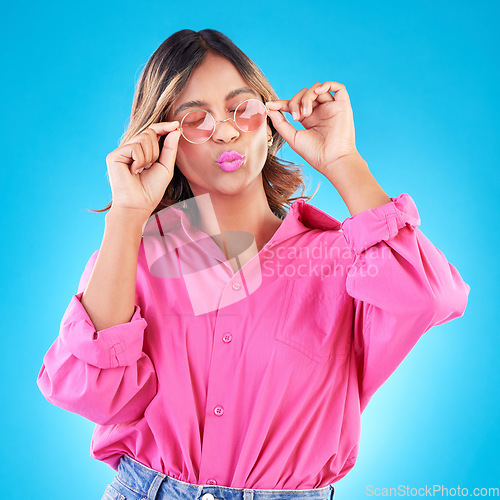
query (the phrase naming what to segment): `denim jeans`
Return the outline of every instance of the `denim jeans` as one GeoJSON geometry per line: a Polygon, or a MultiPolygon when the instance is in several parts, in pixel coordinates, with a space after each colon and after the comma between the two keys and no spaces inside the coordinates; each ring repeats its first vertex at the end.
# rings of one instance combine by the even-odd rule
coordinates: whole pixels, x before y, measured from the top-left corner
{"type": "Polygon", "coordinates": [[[280,490],[238,488],[213,485],[199,485],[187,483],[171,477],[142,464],[127,455],[123,455],[120,460],[117,474],[111,483],[107,485],[101,500],[289,500],[293,499],[316,500],[332,500],[334,496],[334,486],[330,485],[316,489],[280,490]]]}

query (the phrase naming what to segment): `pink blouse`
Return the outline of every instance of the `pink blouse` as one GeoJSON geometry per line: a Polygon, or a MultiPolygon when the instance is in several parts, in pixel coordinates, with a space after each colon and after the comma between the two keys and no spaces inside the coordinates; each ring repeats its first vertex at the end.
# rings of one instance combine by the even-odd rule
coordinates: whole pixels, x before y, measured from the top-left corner
{"type": "Polygon", "coordinates": [[[96,423],[91,442],[91,456],[117,470],[120,456],[125,454],[154,469],[187,483],[261,489],[306,489],[326,486],[345,476],[355,465],[360,440],[360,415],[378,388],[385,382],[427,330],[464,314],[470,288],[453,266],[420,230],[420,216],[412,198],[405,192],[388,203],[348,218],[342,223],[301,199],[293,202],[280,227],[263,249],[235,273],[216,242],[194,226],[184,212],[166,209],[150,218],[145,226],[139,252],[134,313],[130,321],[97,332],[81,301],[99,250],[93,253],[62,319],[59,334],[46,353],[36,382],[47,401],[96,423]]]}

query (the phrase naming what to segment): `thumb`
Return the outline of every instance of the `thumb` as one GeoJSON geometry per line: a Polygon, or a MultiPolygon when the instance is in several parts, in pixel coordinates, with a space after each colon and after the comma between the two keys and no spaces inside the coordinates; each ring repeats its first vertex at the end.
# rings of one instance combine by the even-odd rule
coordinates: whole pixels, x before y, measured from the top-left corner
{"type": "Polygon", "coordinates": [[[268,113],[271,119],[274,126],[278,132],[283,138],[292,148],[295,141],[295,135],[297,131],[288,121],[284,115],[284,114],[277,110],[268,109],[268,113]]]}
{"type": "Polygon", "coordinates": [[[181,134],[179,130],[176,129],[166,135],[160,155],[157,161],[165,166],[170,167],[174,165],[176,158],[178,146],[179,139],[181,134]]]}

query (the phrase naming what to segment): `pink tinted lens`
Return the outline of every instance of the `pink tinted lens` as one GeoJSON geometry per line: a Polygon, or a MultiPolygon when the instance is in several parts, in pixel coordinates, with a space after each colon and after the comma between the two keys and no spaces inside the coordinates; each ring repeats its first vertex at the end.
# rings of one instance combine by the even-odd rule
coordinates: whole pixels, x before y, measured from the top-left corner
{"type": "Polygon", "coordinates": [[[266,114],[266,109],[264,104],[260,101],[252,99],[240,104],[236,110],[236,123],[241,130],[248,131],[255,131],[262,125],[265,120],[266,114]]]}
{"type": "MultiPolygon", "coordinates": [[[[212,134],[215,125],[212,117],[206,111],[200,110],[196,110],[188,113],[184,118],[182,124],[182,131],[186,139],[195,143],[202,143],[209,139],[212,134]]],[[[264,104],[260,101],[251,99],[243,102],[236,108],[236,124],[242,131],[255,131],[264,123],[266,115],[266,109],[264,104]]]]}
{"type": "Polygon", "coordinates": [[[211,116],[206,111],[196,110],[188,113],[184,118],[182,124],[182,131],[187,140],[197,143],[201,143],[206,141],[212,134],[214,126],[214,122],[211,116]]]}

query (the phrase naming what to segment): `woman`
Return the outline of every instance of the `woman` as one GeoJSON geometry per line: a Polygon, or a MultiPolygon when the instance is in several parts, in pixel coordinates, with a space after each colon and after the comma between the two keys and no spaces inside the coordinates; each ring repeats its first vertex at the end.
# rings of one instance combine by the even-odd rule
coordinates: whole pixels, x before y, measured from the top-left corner
{"type": "Polygon", "coordinates": [[[356,149],[352,111],[345,86],[332,80],[303,89],[289,100],[280,100],[253,62],[220,32],[182,30],[169,37],[153,54],[144,69],[135,94],[130,125],[119,147],[106,157],[112,193],[102,245],[91,257],[62,320],[59,336],[47,352],[38,377],[39,388],[51,403],[96,422],[90,454],[119,472],[102,498],[153,499],[334,498],[334,484],[354,466],[358,452],[361,414],[375,391],[385,382],[427,329],[463,315],[470,289],[447,259],[421,232],[417,208],[408,193],[391,199],[381,188],[356,149]],[[335,186],[352,215],[342,223],[308,203],[308,197],[290,198],[303,183],[300,171],[275,158],[284,141],[335,186]],[[305,128],[297,132],[282,113],[289,114],[305,128]]]}

